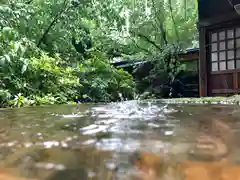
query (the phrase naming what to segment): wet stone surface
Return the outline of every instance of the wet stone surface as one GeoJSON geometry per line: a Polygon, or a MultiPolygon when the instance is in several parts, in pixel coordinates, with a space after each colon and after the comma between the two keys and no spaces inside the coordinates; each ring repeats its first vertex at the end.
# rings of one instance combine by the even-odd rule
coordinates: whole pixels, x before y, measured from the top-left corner
{"type": "MultiPolygon", "coordinates": [[[[228,127],[228,131],[232,133],[234,137],[238,137],[240,124],[239,106],[211,105],[182,105],[164,104],[157,102],[145,101],[141,102],[135,101],[109,104],[85,105],[74,106],[70,105],[38,107],[32,107],[16,109],[0,109],[0,168],[9,170],[8,173],[23,178],[49,180],[83,180],[92,179],[97,180],[120,179],[125,179],[129,171],[134,171],[133,166],[129,160],[129,156],[136,151],[141,152],[152,152],[156,154],[164,154],[164,156],[174,156],[176,160],[183,161],[189,159],[192,155],[193,150],[203,154],[206,152],[216,152],[215,148],[222,147],[206,144],[212,143],[211,138],[218,135],[219,126],[212,124],[217,120],[228,127]],[[206,151],[195,150],[196,147],[201,147],[211,149],[206,151]],[[197,141],[203,143],[196,146],[197,141]],[[207,138],[201,138],[207,136],[207,138]]],[[[237,138],[233,138],[224,140],[232,150],[228,152],[228,161],[235,163],[239,162],[239,144],[237,138]]],[[[200,159],[205,157],[198,156],[200,159]]]]}

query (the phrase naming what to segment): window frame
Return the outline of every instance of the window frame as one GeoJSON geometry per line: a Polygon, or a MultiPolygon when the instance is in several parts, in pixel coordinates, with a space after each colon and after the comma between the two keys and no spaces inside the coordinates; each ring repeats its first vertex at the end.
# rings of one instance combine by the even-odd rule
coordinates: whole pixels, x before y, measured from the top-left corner
{"type": "Polygon", "coordinates": [[[235,69],[240,69],[240,28],[238,25],[237,27],[233,27],[229,28],[219,29],[210,33],[209,41],[210,43],[210,61],[211,67],[210,69],[212,73],[228,71],[237,70],[235,69]],[[225,45],[225,48],[220,49],[222,41],[225,45]],[[229,52],[233,52],[233,57],[229,58],[229,52]],[[216,53],[216,59],[213,60],[213,54],[216,53]],[[225,62],[225,68],[223,65],[223,69],[221,65],[219,65],[223,63],[221,62],[225,62]],[[222,56],[220,56],[223,52],[225,55],[225,57],[221,59],[222,56]],[[233,65],[234,66],[230,68],[230,62],[232,62],[233,60],[233,64],[231,64],[231,66],[233,65]],[[224,33],[224,35],[220,37],[220,33],[224,33]],[[215,68],[213,68],[213,64],[216,64],[215,68]],[[229,47],[232,40],[233,44],[229,47]],[[213,45],[217,46],[216,47],[215,46],[213,50],[213,45]],[[233,31],[229,33],[229,31],[233,31]]]}

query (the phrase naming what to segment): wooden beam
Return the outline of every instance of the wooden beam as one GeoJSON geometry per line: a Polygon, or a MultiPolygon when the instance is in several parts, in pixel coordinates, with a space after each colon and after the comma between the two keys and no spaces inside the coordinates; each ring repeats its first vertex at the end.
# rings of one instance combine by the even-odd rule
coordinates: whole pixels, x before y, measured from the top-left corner
{"type": "Polygon", "coordinates": [[[239,88],[238,85],[238,72],[234,72],[233,75],[233,83],[234,89],[238,89],[239,88]]]}
{"type": "Polygon", "coordinates": [[[215,94],[222,94],[235,93],[240,93],[240,89],[212,89],[212,93],[215,94]]]}
{"type": "Polygon", "coordinates": [[[200,28],[199,31],[199,39],[200,37],[199,43],[200,47],[199,58],[199,87],[200,97],[204,97],[208,96],[208,89],[207,85],[208,85],[207,77],[207,73],[208,69],[207,64],[206,40],[206,29],[204,28],[200,28]]]}
{"type": "Polygon", "coordinates": [[[199,58],[199,53],[197,52],[195,53],[187,54],[183,54],[179,55],[180,59],[180,61],[192,61],[200,59],[199,58]]]}
{"type": "Polygon", "coordinates": [[[217,16],[205,19],[200,19],[198,23],[198,26],[201,27],[207,27],[212,25],[219,24],[229,21],[234,20],[239,20],[240,18],[240,17],[237,13],[233,11],[234,12],[231,12],[227,14],[224,13],[224,14],[217,16]]]}
{"type": "Polygon", "coordinates": [[[226,74],[231,74],[235,72],[236,72],[240,73],[240,69],[232,69],[232,70],[218,71],[214,71],[209,74],[213,75],[226,74]]]}

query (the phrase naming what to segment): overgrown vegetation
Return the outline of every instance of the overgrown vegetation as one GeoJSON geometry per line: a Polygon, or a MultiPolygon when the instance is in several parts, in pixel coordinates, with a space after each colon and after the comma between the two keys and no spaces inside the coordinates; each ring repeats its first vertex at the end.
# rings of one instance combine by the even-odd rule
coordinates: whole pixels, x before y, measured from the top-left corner
{"type": "Polygon", "coordinates": [[[120,100],[120,94],[126,99],[132,99],[136,91],[134,80],[130,74],[122,70],[115,69],[110,62],[117,57],[125,59],[144,59],[153,60],[156,65],[150,76],[159,76],[159,70],[163,68],[167,73],[167,77],[171,83],[181,68],[176,55],[180,50],[190,46],[195,43],[197,36],[195,25],[197,12],[196,1],[192,0],[187,3],[185,0],[139,0],[121,0],[117,1],[107,0],[73,0],[69,1],[65,0],[56,1],[52,0],[41,1],[31,0],[1,0],[0,5],[0,107],[10,106],[19,107],[27,105],[56,104],[83,102],[107,102],[120,100]]]}

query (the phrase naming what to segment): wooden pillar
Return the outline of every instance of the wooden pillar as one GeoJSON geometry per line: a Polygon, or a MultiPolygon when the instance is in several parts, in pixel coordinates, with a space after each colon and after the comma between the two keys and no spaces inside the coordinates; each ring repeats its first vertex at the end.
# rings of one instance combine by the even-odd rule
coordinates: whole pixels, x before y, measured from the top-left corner
{"type": "Polygon", "coordinates": [[[238,81],[238,72],[234,72],[233,75],[233,83],[234,89],[238,89],[239,88],[238,81]]]}
{"type": "Polygon", "coordinates": [[[204,97],[208,96],[208,84],[207,73],[208,69],[207,64],[206,41],[206,29],[204,27],[200,27],[199,30],[199,48],[200,46],[199,55],[199,87],[200,97],[204,97]]]}

